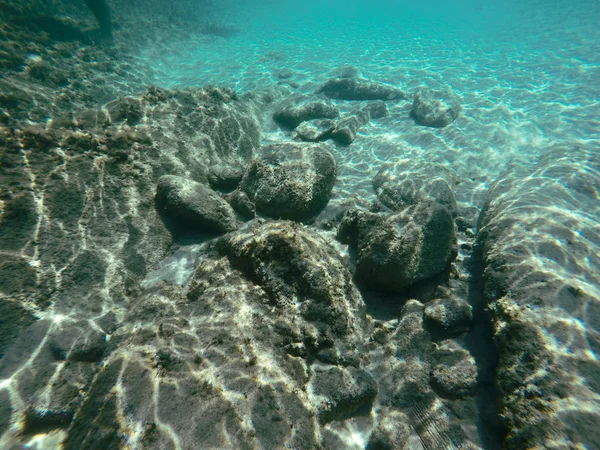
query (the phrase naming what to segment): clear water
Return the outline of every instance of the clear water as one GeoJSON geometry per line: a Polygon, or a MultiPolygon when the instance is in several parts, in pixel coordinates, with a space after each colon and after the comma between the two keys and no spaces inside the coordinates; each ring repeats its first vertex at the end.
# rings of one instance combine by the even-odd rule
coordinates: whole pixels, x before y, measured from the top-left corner
{"type": "MultiPolygon", "coordinates": [[[[181,38],[149,33],[148,40],[129,54],[131,60],[118,62],[130,78],[114,73],[105,76],[125,96],[151,84],[170,89],[211,85],[227,86],[241,93],[270,88],[281,81],[281,71],[288,71],[296,92],[311,94],[345,65],[357,68],[362,78],[398,86],[408,94],[408,101],[387,103],[391,116],[374,121],[362,128],[356,140],[348,147],[332,146],[331,151],[338,164],[338,177],[329,206],[332,210],[350,199],[363,206],[376,199],[371,180],[385,162],[404,158],[414,162],[434,162],[452,171],[460,181],[454,189],[460,209],[480,212],[493,183],[510,168],[522,175],[523,193],[533,194],[561,183],[570,188],[588,176],[597,183],[599,167],[575,160],[560,167],[561,153],[555,149],[582,147],[590,158],[600,155],[600,2],[596,0],[547,1],[529,0],[424,0],[416,1],[384,0],[303,0],[226,0],[211,20],[234,26],[240,31],[227,38],[193,33],[193,21],[181,38]],[[433,89],[448,88],[462,97],[462,113],[451,126],[439,129],[418,126],[410,116],[412,95],[421,85],[433,89]],[[552,151],[558,162],[548,173],[530,175],[536,162],[552,151]]],[[[529,229],[528,241],[541,243],[530,259],[544,273],[557,278],[572,291],[589,293],[590,304],[559,311],[542,310],[532,313],[541,324],[558,320],[566,341],[548,339],[547,348],[562,358],[578,357],[598,367],[598,356],[588,336],[599,336],[600,272],[600,210],[598,195],[599,185],[592,185],[588,203],[562,198],[545,198],[539,228],[529,229]],[[579,239],[578,254],[551,233],[567,228],[579,239]]],[[[7,295],[10,301],[23,302],[43,325],[21,342],[25,350],[12,350],[3,367],[0,354],[0,396],[12,409],[9,432],[0,441],[7,448],[59,448],[64,434],[32,436],[28,443],[17,437],[28,399],[18,383],[28,386],[38,369],[52,367],[36,360],[48,339],[44,326],[54,332],[72,320],[88,319],[89,310],[67,302],[43,309],[7,295]]],[[[150,292],[164,280],[183,286],[188,282],[205,247],[199,244],[178,246],[141,276],[140,292],[150,292]]],[[[96,299],[98,317],[112,311],[118,320],[130,313],[127,303],[115,301],[108,287],[100,287],[96,299]]],[[[349,448],[364,448],[367,437],[358,423],[334,431],[345,437],[349,448]]],[[[600,417],[600,392],[591,392],[588,404],[563,404],[564,411],[589,411],[592,417],[600,417]]],[[[266,120],[261,137],[263,144],[291,137],[271,121],[266,120]]],[[[500,444],[485,427],[471,432],[485,448],[496,449],[500,444]]],[[[107,277],[119,278],[121,269],[113,254],[97,252],[107,259],[107,277]]],[[[22,254],[38,265],[37,243],[32,239],[22,254]]],[[[598,380],[584,374],[576,381],[583,386],[597,386],[598,380]]],[[[467,252],[461,252],[458,262],[468,275],[467,252]]],[[[337,102],[342,113],[354,110],[353,102],[337,102]]],[[[193,332],[217,328],[221,324],[201,323],[193,332]]],[[[35,90],[16,74],[14,86],[35,90]]],[[[71,268],[67,262],[56,270],[57,280],[71,268]]],[[[51,389],[40,388],[42,403],[50,398],[51,389]]],[[[479,363],[485,362],[485,350],[473,350],[479,363]]],[[[66,0],[71,11],[80,11],[81,3],[66,0]]],[[[44,192],[36,196],[36,207],[43,208],[44,192]]],[[[513,251],[518,239],[513,236],[506,248],[513,251]]],[[[141,424],[135,424],[135,439],[142,435],[141,424]]],[[[54,100],[55,91],[46,90],[43,95],[54,100]]],[[[217,383],[218,362],[210,381],[217,383]]],[[[423,449],[417,438],[410,448],[423,449]]],[[[0,186],[6,174],[0,165],[0,186]]],[[[128,2],[144,9],[143,1],[128,2]]],[[[111,4],[118,18],[119,3],[111,4]]],[[[0,255],[17,253],[0,248],[0,255]]],[[[93,316],[90,327],[99,329],[93,316]]],[[[40,230],[48,224],[39,218],[40,230]]],[[[41,58],[32,52],[31,61],[41,58]]],[[[121,30],[114,35],[119,43],[121,30]]]]}

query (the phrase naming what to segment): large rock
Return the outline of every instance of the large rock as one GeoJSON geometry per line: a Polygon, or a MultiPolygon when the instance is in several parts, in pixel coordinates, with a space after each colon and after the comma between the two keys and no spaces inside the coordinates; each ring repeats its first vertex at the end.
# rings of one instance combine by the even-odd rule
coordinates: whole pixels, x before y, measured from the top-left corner
{"type": "Polygon", "coordinates": [[[456,235],[452,218],[447,209],[433,202],[423,202],[408,208],[401,212],[388,217],[353,210],[346,213],[337,232],[342,241],[356,245],[356,278],[369,288],[380,291],[398,292],[415,283],[429,278],[442,272],[457,254],[456,235]]]}
{"type": "MultiPolygon", "coordinates": [[[[32,124],[34,116],[29,114],[27,123],[11,112],[12,127],[0,127],[0,249],[0,380],[12,379],[11,383],[0,383],[0,434],[0,446],[22,447],[34,436],[60,436],[77,415],[106,417],[118,396],[104,389],[103,381],[114,379],[115,371],[99,372],[129,334],[124,320],[134,299],[139,298],[140,284],[149,270],[165,258],[174,239],[156,209],[154,196],[159,178],[166,173],[207,183],[211,164],[227,163],[245,168],[258,145],[260,101],[239,101],[231,91],[195,88],[175,91],[153,89],[131,103],[132,110],[117,102],[109,108],[120,121],[138,124],[110,124],[105,107],[90,115],[75,93],[52,107],[61,109],[66,118],[32,124]],[[97,404],[106,400],[107,409],[98,414],[97,404]],[[97,375],[100,383],[90,389],[97,375]],[[89,410],[80,409],[86,399],[89,410]]],[[[115,446],[121,445],[121,433],[105,433],[104,423],[89,428],[90,441],[73,440],[70,448],[108,448],[104,440],[116,436],[115,446]]],[[[157,316],[171,308],[165,304],[151,304],[157,316]]],[[[125,357],[131,371],[137,365],[136,355],[125,357]]],[[[144,395],[137,382],[127,392],[144,395]]],[[[19,101],[19,108],[29,109],[29,104],[19,101]]],[[[40,87],[30,86],[27,90],[35,92],[40,87]]],[[[72,55],[72,46],[62,47],[72,55]]]]}
{"type": "Polygon", "coordinates": [[[250,200],[255,204],[257,212],[271,217],[295,220],[306,220],[310,219],[320,212],[328,203],[336,177],[336,165],[335,161],[325,145],[287,142],[274,143],[263,148],[259,157],[255,158],[249,167],[240,185],[239,190],[246,193],[250,200]]]}
{"type": "Polygon", "coordinates": [[[277,108],[273,115],[274,121],[283,128],[294,129],[303,122],[315,119],[333,119],[339,117],[339,112],[336,106],[332,104],[329,100],[316,96],[308,96],[300,94],[295,94],[284,100],[277,108]]]}
{"type": "Polygon", "coordinates": [[[338,100],[400,100],[405,98],[404,92],[400,89],[386,84],[367,81],[359,81],[353,78],[338,78],[327,81],[317,92],[330,98],[338,100]]]}
{"type": "Polygon", "coordinates": [[[164,212],[172,224],[177,228],[184,230],[211,233],[225,233],[237,229],[238,222],[234,211],[229,204],[210,188],[200,183],[177,176],[164,176],[159,179],[156,191],[156,200],[159,211],[164,212]]]}
{"type": "Polygon", "coordinates": [[[318,448],[327,421],[351,421],[370,407],[377,393],[376,381],[366,372],[359,358],[360,347],[371,331],[363,302],[340,255],[331,243],[313,230],[292,222],[263,222],[256,220],[235,232],[214,240],[202,254],[191,282],[182,290],[167,286],[139,296],[133,303],[120,330],[113,334],[110,342],[118,342],[119,350],[112,353],[91,385],[69,429],[63,445],[65,449],[98,448],[119,448],[124,436],[142,443],[144,448],[169,448],[174,438],[185,448],[205,447],[229,449],[274,448],[318,448]],[[323,350],[353,355],[358,367],[343,367],[315,362],[315,355],[323,350]],[[124,431],[123,427],[131,422],[145,425],[124,431]]]}
{"type": "Polygon", "coordinates": [[[479,224],[478,242],[481,247],[484,267],[484,295],[494,331],[494,340],[499,356],[496,378],[500,403],[508,432],[506,443],[507,448],[553,448],[559,441],[571,448],[600,448],[599,422],[600,363],[595,355],[600,354],[600,218],[600,176],[597,170],[600,165],[600,155],[595,148],[583,149],[573,144],[550,149],[535,167],[517,167],[499,178],[493,186],[479,224]]]}
{"type": "Polygon", "coordinates": [[[440,128],[445,127],[452,123],[458,116],[461,109],[461,102],[459,97],[448,90],[439,91],[421,88],[416,91],[413,102],[413,106],[410,114],[417,123],[421,125],[440,128]]]}
{"type": "Polygon", "coordinates": [[[373,179],[373,186],[378,198],[382,203],[393,211],[400,211],[407,207],[424,201],[433,200],[449,209],[451,213],[455,214],[457,206],[452,187],[460,182],[458,176],[442,166],[424,161],[417,161],[406,159],[400,159],[393,162],[385,164],[379,171],[373,179]]]}

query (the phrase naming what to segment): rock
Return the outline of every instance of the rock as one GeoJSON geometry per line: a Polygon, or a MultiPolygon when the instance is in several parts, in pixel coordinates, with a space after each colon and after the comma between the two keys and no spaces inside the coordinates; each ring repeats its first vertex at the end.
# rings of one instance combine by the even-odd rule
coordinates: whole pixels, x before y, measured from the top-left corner
{"type": "Polygon", "coordinates": [[[311,363],[319,352],[330,349],[340,355],[359,346],[369,332],[364,305],[341,256],[328,240],[312,229],[292,222],[254,220],[236,231],[209,242],[197,257],[198,265],[191,281],[183,291],[166,285],[134,298],[121,328],[112,336],[126,352],[115,352],[95,377],[66,434],[64,449],[94,448],[99,438],[103,448],[117,448],[122,439],[121,420],[147,424],[138,431],[143,448],[169,448],[169,439],[175,435],[184,448],[195,448],[200,439],[203,447],[247,449],[256,448],[319,448],[323,426],[314,418],[316,412],[322,420],[342,420],[368,410],[377,392],[376,383],[363,368],[326,366],[311,363]],[[158,418],[170,424],[169,430],[153,425],[158,418]],[[265,374],[281,377],[265,384],[265,374]],[[161,400],[156,407],[155,400],[160,391],[161,400]],[[242,423],[251,423],[252,427],[242,427],[242,423]],[[117,397],[118,386],[124,389],[117,397]]]}
{"type": "Polygon", "coordinates": [[[401,412],[389,407],[384,407],[378,414],[380,419],[378,425],[370,434],[365,450],[389,450],[408,449],[408,446],[411,433],[411,428],[409,418],[401,412]]]}
{"type": "Polygon", "coordinates": [[[292,70],[285,68],[280,70],[276,73],[276,77],[281,80],[286,80],[292,77],[293,77],[294,73],[292,70]]]}
{"type": "Polygon", "coordinates": [[[399,213],[386,217],[369,214],[346,213],[339,228],[344,235],[356,238],[357,257],[356,262],[356,279],[373,290],[391,292],[400,292],[407,287],[417,282],[422,281],[442,272],[455,257],[457,253],[456,235],[452,218],[447,209],[433,202],[424,202],[410,207],[399,213]]]}
{"type": "Polygon", "coordinates": [[[390,116],[387,106],[384,101],[374,101],[369,103],[365,106],[364,110],[368,111],[371,119],[378,119],[390,116]]]}
{"type": "Polygon", "coordinates": [[[311,384],[312,391],[320,402],[319,413],[319,419],[321,423],[327,423],[336,420],[344,420],[353,416],[358,412],[368,413],[378,391],[376,381],[364,370],[351,367],[346,368],[332,367],[324,370],[315,368],[311,384]]]}
{"type": "Polygon", "coordinates": [[[321,98],[317,96],[308,96],[301,94],[294,94],[283,101],[277,108],[273,115],[274,121],[280,126],[284,128],[293,129],[305,121],[316,119],[333,119],[339,117],[339,112],[336,106],[332,104],[329,100],[321,98]]]}
{"type": "Polygon", "coordinates": [[[599,239],[600,221],[595,211],[600,211],[600,175],[589,167],[600,167],[600,155],[594,145],[583,147],[579,144],[564,144],[543,150],[544,155],[536,165],[519,165],[504,174],[492,185],[478,225],[477,241],[482,253],[484,299],[494,331],[494,341],[498,354],[496,381],[501,412],[508,430],[505,446],[513,448],[550,448],[557,442],[568,442],[571,447],[600,448],[599,434],[596,424],[600,423],[600,412],[583,407],[576,407],[566,413],[561,405],[586,405],[600,390],[600,362],[588,352],[600,353],[600,264],[599,239]]]}
{"type": "Polygon", "coordinates": [[[295,129],[296,137],[302,141],[313,142],[319,142],[327,140],[331,137],[331,133],[335,126],[335,122],[330,119],[316,119],[303,122],[295,129]]]}
{"type": "Polygon", "coordinates": [[[140,100],[130,97],[125,98],[112,101],[105,106],[112,122],[125,122],[130,125],[135,125],[139,123],[145,115],[140,100]]]}
{"type": "Polygon", "coordinates": [[[160,178],[157,186],[156,195],[157,208],[172,222],[175,229],[212,233],[224,233],[235,230],[238,224],[236,216],[231,206],[210,188],[200,183],[180,177],[167,175],[160,178]]]}
{"type": "Polygon", "coordinates": [[[331,137],[335,140],[343,145],[350,145],[356,138],[359,128],[369,122],[370,118],[369,112],[364,110],[359,110],[344,116],[335,123],[335,127],[331,132],[331,137]]]}
{"type": "Polygon", "coordinates": [[[256,215],[256,209],[254,204],[245,192],[240,190],[237,190],[225,196],[225,199],[240,216],[248,220],[253,219],[256,215]]]}
{"type": "Polygon", "coordinates": [[[406,98],[403,91],[392,86],[380,83],[365,81],[361,81],[351,78],[341,78],[327,81],[317,92],[325,95],[330,98],[340,100],[400,100],[406,98]]]}
{"type": "Polygon", "coordinates": [[[310,144],[287,142],[281,142],[263,147],[261,155],[253,160],[244,176],[239,189],[247,194],[250,200],[255,204],[257,212],[271,217],[303,221],[310,219],[320,212],[328,203],[336,177],[336,165],[332,155],[328,152],[327,147],[321,144],[310,144]]]}
{"type": "Polygon", "coordinates": [[[453,397],[462,397],[474,394],[477,383],[477,367],[474,359],[469,352],[454,341],[446,340],[437,345],[434,354],[434,358],[437,362],[432,371],[431,377],[431,381],[434,387],[453,397]]]}
{"type": "Polygon", "coordinates": [[[209,169],[208,180],[211,186],[216,189],[227,190],[233,190],[238,186],[243,177],[245,170],[246,169],[238,166],[231,166],[225,163],[222,163],[211,166],[209,169]]]}
{"type": "Polygon", "coordinates": [[[449,91],[436,91],[424,88],[420,88],[415,93],[411,115],[416,122],[421,125],[440,128],[445,127],[452,123],[458,116],[461,109],[461,102],[459,97],[455,94],[449,91]]]}
{"type": "Polygon", "coordinates": [[[451,297],[447,298],[439,298],[427,303],[425,310],[425,319],[428,326],[443,332],[452,334],[456,334],[468,331],[472,325],[473,317],[473,313],[471,305],[464,299],[456,297],[451,297]]]}
{"type": "Polygon", "coordinates": [[[457,206],[452,187],[459,182],[458,176],[449,170],[439,165],[422,161],[416,161],[405,159],[400,159],[392,163],[385,163],[373,179],[373,186],[378,198],[382,203],[393,211],[400,211],[409,206],[425,201],[432,200],[448,208],[453,215],[456,213],[457,206]]]}

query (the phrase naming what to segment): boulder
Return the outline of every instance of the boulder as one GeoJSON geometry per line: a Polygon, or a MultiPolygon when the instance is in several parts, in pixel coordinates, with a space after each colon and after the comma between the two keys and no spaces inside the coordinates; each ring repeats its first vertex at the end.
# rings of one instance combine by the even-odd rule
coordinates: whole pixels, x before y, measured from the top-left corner
{"type": "Polygon", "coordinates": [[[200,183],[180,177],[167,175],[160,178],[156,189],[156,202],[158,210],[166,216],[175,229],[180,230],[214,233],[224,233],[235,230],[239,224],[234,211],[229,204],[210,188],[200,183]]]}
{"type": "Polygon", "coordinates": [[[393,211],[400,211],[409,206],[420,202],[432,200],[448,208],[453,215],[456,213],[457,206],[452,187],[460,182],[458,176],[448,169],[442,166],[424,161],[418,161],[406,159],[399,159],[393,162],[384,164],[373,179],[373,186],[378,198],[382,203],[393,211]]]}
{"type": "Polygon", "coordinates": [[[400,100],[405,98],[404,92],[400,89],[386,84],[374,82],[359,80],[352,78],[338,78],[327,81],[317,92],[326,96],[332,99],[341,100],[400,100]]]}
{"type": "Polygon", "coordinates": [[[339,117],[339,112],[336,106],[326,99],[318,96],[309,96],[301,94],[294,94],[281,102],[273,114],[273,118],[276,123],[283,128],[294,129],[303,122],[315,119],[333,119],[339,117]]]}
{"type": "Polygon", "coordinates": [[[461,104],[460,97],[448,90],[442,91],[432,90],[424,88],[420,88],[415,93],[411,115],[416,122],[420,125],[439,128],[445,127],[452,123],[458,116],[461,109],[461,104]]]}
{"type": "Polygon", "coordinates": [[[394,293],[401,292],[410,285],[429,278],[444,271],[457,254],[456,235],[451,215],[446,208],[434,202],[423,202],[408,208],[401,212],[388,217],[367,213],[346,212],[337,235],[343,235],[343,240],[356,242],[356,277],[359,282],[374,290],[394,293]]]}
{"type": "Polygon", "coordinates": [[[247,170],[241,183],[239,189],[244,192],[255,205],[257,212],[270,217],[302,221],[311,219],[321,211],[328,203],[336,177],[336,164],[333,157],[325,145],[288,142],[280,142],[262,147],[260,156],[254,159],[247,170]]]}

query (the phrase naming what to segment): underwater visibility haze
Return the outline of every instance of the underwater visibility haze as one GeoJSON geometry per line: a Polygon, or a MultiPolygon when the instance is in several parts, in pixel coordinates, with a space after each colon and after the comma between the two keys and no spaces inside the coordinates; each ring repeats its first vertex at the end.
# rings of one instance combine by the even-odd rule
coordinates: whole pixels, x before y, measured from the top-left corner
{"type": "Polygon", "coordinates": [[[256,449],[391,450],[600,449],[600,3],[596,0],[471,0],[373,1],[311,0],[0,0],[0,449],[256,449]]]}

